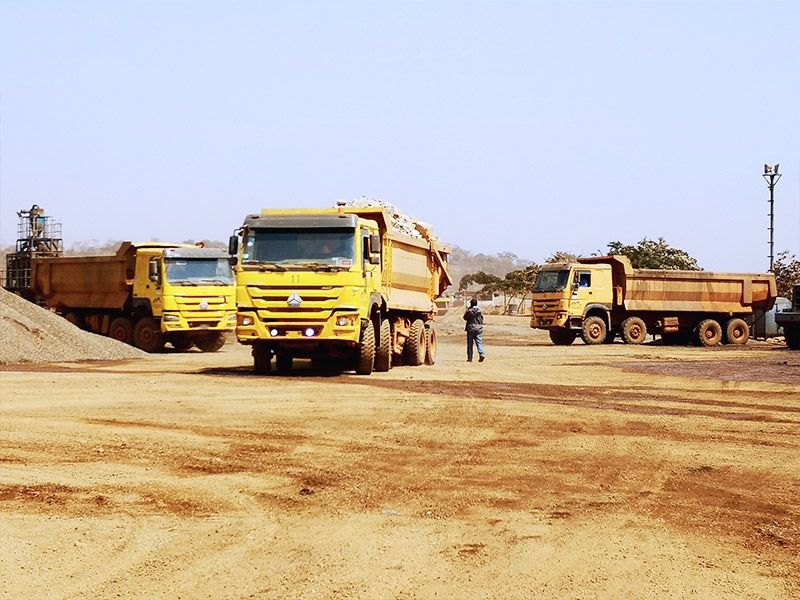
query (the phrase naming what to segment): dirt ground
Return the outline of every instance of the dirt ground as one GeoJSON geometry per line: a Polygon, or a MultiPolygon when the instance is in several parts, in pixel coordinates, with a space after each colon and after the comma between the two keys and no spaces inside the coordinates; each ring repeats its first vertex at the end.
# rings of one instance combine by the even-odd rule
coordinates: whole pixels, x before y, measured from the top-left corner
{"type": "Polygon", "coordinates": [[[217,353],[176,352],[119,362],[6,365],[0,371],[0,598],[75,599],[338,599],[600,599],[694,598],[707,600],[800,598],[800,354],[772,341],[709,349],[664,347],[657,344],[553,347],[545,334],[530,330],[526,317],[488,317],[486,363],[466,363],[460,322],[442,322],[437,364],[358,376],[315,372],[304,362],[289,376],[254,376],[248,349],[233,342],[217,353]]]}

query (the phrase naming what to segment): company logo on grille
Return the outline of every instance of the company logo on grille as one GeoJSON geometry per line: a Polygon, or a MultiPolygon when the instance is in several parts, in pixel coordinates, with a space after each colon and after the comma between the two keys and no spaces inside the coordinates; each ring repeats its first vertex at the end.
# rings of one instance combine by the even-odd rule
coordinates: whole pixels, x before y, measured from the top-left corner
{"type": "Polygon", "coordinates": [[[301,297],[296,293],[292,293],[287,300],[288,306],[293,307],[300,307],[303,301],[301,297]]]}
{"type": "Polygon", "coordinates": [[[204,298],[204,299],[201,300],[200,304],[200,308],[204,310],[206,310],[209,308],[209,304],[208,300],[204,298]]]}
{"type": "Polygon", "coordinates": [[[548,306],[546,303],[542,305],[542,310],[547,310],[548,306]]]}

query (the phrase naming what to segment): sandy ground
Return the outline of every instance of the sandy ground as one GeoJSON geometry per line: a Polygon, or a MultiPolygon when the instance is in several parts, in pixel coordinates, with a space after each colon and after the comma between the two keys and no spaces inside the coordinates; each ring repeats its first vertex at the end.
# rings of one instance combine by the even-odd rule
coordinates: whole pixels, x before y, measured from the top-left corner
{"type": "Polygon", "coordinates": [[[294,599],[333,598],[609,599],[694,598],[707,600],[800,598],[800,356],[775,343],[752,343],[744,348],[672,348],[655,344],[554,347],[522,317],[489,317],[486,336],[487,362],[466,364],[460,324],[444,322],[436,366],[402,367],[364,377],[315,372],[304,363],[290,376],[253,376],[248,348],[232,343],[216,354],[176,352],[123,362],[5,366],[0,372],[0,598],[294,599]]]}

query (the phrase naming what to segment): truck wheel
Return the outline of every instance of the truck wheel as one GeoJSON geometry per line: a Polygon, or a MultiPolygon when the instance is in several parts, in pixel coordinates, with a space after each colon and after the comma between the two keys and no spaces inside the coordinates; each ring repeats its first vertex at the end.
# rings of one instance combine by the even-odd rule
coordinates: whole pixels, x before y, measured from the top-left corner
{"type": "Polygon", "coordinates": [[[186,336],[182,336],[178,335],[178,336],[171,338],[170,342],[175,350],[182,351],[186,351],[190,349],[194,346],[194,341],[186,336]]]}
{"type": "Polygon", "coordinates": [[[134,327],[133,334],[134,345],[148,353],[152,353],[159,352],[163,347],[165,342],[158,322],[154,319],[150,317],[144,317],[138,321],[134,327]]]}
{"type": "Polygon", "coordinates": [[[223,332],[214,332],[195,340],[195,343],[202,352],[215,352],[221,349],[225,343],[225,338],[223,332]]]}
{"type": "Polygon", "coordinates": [[[741,345],[746,344],[750,336],[750,329],[748,324],[744,319],[738,318],[732,318],[726,323],[722,342],[737,345],[741,345]]]}
{"type": "Polygon", "coordinates": [[[626,344],[640,345],[646,340],[647,332],[646,325],[642,319],[638,317],[630,317],[622,322],[621,327],[622,338],[626,344]]]}
{"type": "Polygon", "coordinates": [[[605,322],[601,317],[595,316],[587,317],[583,322],[581,336],[585,344],[591,345],[602,344],[606,338],[607,332],[607,327],[605,322]]]}
{"type": "Polygon", "coordinates": [[[722,341],[722,329],[719,323],[713,319],[705,319],[698,324],[695,330],[694,335],[695,341],[697,345],[710,346],[716,346],[722,341]]]}
{"type": "Polygon", "coordinates": [[[551,340],[556,346],[571,345],[577,337],[577,332],[573,330],[560,328],[556,329],[549,329],[549,335],[551,340]]]}
{"type": "Polygon", "coordinates": [[[108,336],[121,342],[128,344],[133,344],[133,326],[130,320],[126,317],[119,317],[112,320],[112,321],[109,327],[108,336]]]}
{"type": "Polygon", "coordinates": [[[293,358],[291,355],[281,354],[277,354],[276,357],[276,369],[278,373],[285,374],[290,372],[292,368],[293,364],[293,358]]]}
{"type": "Polygon", "coordinates": [[[254,364],[254,372],[259,375],[269,374],[271,370],[271,360],[272,354],[270,349],[265,344],[258,344],[253,346],[252,353],[254,364]]]}
{"type": "Polygon", "coordinates": [[[355,370],[357,374],[364,375],[369,375],[373,369],[375,358],[375,334],[372,322],[368,322],[362,328],[360,341],[361,345],[358,351],[358,355],[355,370]]]}
{"type": "Polygon", "coordinates": [[[800,329],[788,329],[784,325],[784,332],[785,340],[787,345],[790,350],[800,350],[800,329]]]}
{"type": "Polygon", "coordinates": [[[80,313],[76,312],[69,312],[64,315],[65,319],[80,329],[86,329],[85,321],[83,317],[80,313]]]}
{"type": "Polygon", "coordinates": [[[424,363],[427,365],[435,365],[435,360],[437,347],[436,332],[433,327],[427,328],[426,350],[424,363]]]}
{"type": "Polygon", "coordinates": [[[379,345],[376,349],[374,365],[374,370],[378,372],[385,372],[390,370],[391,366],[392,347],[391,338],[391,325],[388,319],[382,319],[379,330],[379,345]]]}
{"type": "Polygon", "coordinates": [[[412,323],[409,334],[405,342],[403,353],[403,359],[405,364],[412,366],[418,366],[424,363],[426,352],[426,337],[424,323],[421,319],[417,319],[412,323]]]}

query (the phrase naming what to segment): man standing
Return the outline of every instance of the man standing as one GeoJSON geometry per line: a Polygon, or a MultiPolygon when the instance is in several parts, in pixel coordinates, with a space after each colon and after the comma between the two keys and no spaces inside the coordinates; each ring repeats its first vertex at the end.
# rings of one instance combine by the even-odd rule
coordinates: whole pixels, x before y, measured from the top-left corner
{"type": "Polygon", "coordinates": [[[471,299],[468,307],[463,317],[466,322],[465,330],[467,334],[467,361],[472,363],[473,357],[473,343],[476,347],[479,355],[479,362],[485,361],[485,355],[482,342],[482,336],[484,319],[482,311],[478,306],[477,299],[471,299]]]}

